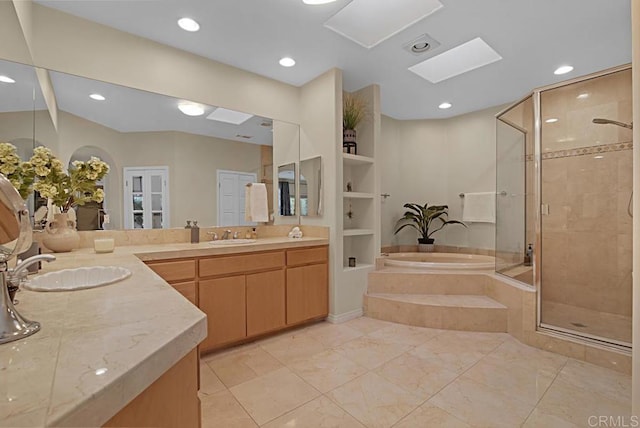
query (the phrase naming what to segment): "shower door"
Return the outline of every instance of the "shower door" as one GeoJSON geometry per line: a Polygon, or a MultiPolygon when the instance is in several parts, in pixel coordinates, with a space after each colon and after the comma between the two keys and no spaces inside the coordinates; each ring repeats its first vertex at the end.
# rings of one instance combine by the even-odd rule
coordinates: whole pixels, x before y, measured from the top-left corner
{"type": "Polygon", "coordinates": [[[541,200],[542,204],[541,229],[541,281],[539,293],[540,326],[624,346],[631,346],[631,307],[632,219],[628,210],[632,189],[632,131],[623,125],[631,123],[631,70],[627,69],[545,90],[540,91],[541,159],[541,200]]]}

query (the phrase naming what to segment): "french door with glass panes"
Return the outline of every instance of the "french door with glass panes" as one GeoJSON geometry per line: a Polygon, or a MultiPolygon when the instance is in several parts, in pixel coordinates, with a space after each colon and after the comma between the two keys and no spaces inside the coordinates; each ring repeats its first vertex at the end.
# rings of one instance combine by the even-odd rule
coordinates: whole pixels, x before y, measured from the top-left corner
{"type": "Polygon", "coordinates": [[[124,172],[124,225],[126,229],[154,229],[169,228],[168,179],[168,167],[125,167],[124,172]]]}

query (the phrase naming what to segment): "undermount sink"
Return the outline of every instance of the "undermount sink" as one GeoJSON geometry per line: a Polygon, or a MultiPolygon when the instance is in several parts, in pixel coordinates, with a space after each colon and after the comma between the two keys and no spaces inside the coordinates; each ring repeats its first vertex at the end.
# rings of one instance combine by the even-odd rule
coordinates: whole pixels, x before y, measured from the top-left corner
{"type": "Polygon", "coordinates": [[[48,273],[31,278],[24,286],[26,289],[34,291],[67,291],[85,289],[103,286],[123,280],[131,276],[131,270],[122,267],[110,266],[97,266],[95,267],[84,267],[72,269],[67,269],[48,273]]]}
{"type": "Polygon", "coordinates": [[[209,241],[211,245],[234,245],[249,244],[254,243],[258,240],[254,239],[226,239],[224,240],[209,241]]]}

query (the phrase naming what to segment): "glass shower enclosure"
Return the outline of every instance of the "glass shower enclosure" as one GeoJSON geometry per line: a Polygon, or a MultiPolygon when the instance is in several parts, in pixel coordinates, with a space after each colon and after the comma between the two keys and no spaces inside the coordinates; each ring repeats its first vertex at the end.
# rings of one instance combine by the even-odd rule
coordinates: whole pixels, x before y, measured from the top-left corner
{"type": "Polygon", "coordinates": [[[496,124],[496,272],[536,288],[538,299],[538,327],[585,339],[621,347],[631,347],[631,313],[632,215],[630,202],[632,197],[632,107],[631,68],[625,66],[535,90],[529,96],[498,114],[496,124]],[[531,264],[525,255],[530,244],[533,251],[531,264]]]}

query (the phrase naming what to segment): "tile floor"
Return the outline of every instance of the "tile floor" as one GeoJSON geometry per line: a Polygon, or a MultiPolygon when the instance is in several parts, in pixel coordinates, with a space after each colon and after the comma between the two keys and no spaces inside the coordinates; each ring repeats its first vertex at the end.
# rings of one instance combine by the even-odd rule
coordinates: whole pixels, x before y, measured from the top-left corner
{"type": "Polygon", "coordinates": [[[629,376],[527,346],[504,333],[480,333],[439,330],[406,326],[363,317],[341,324],[320,323],[215,354],[203,357],[201,365],[201,392],[203,428],[268,427],[308,428],[319,427],[508,427],[590,427],[597,416],[620,416],[630,423],[631,381],[629,376]]]}

